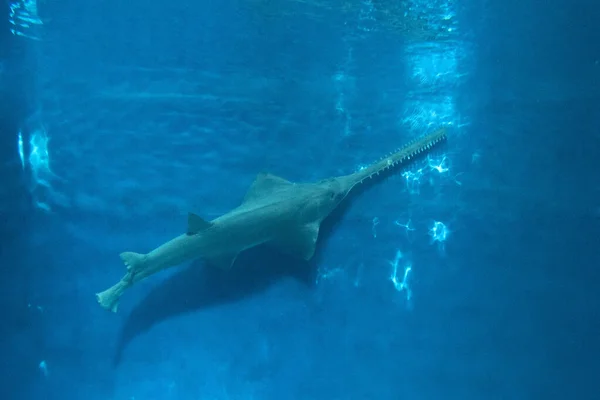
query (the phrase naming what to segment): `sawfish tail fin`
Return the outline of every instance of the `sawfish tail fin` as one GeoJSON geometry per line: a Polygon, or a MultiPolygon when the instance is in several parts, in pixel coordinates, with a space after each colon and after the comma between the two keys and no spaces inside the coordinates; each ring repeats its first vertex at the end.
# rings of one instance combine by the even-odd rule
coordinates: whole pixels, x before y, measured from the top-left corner
{"type": "Polygon", "coordinates": [[[116,284],[104,291],[96,294],[96,298],[98,302],[103,308],[108,310],[116,314],[118,307],[120,298],[123,293],[131,284],[127,277],[130,275],[128,274],[116,284]]]}
{"type": "Polygon", "coordinates": [[[142,268],[144,263],[146,259],[146,255],[133,252],[124,252],[120,254],[121,261],[122,260],[127,268],[127,271],[134,274],[142,268]]]}
{"type": "Polygon", "coordinates": [[[124,291],[133,284],[136,272],[138,272],[143,269],[146,259],[146,255],[132,252],[124,252],[119,255],[121,259],[127,267],[127,274],[116,284],[104,291],[96,294],[96,298],[99,304],[104,308],[113,312],[117,312],[119,301],[124,291]]]}

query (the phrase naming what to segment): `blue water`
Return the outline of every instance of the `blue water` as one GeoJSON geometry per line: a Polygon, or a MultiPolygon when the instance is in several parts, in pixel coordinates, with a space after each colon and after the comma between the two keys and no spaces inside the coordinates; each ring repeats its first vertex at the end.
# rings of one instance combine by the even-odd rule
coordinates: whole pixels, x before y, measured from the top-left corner
{"type": "Polygon", "coordinates": [[[584,2],[482,1],[466,5],[456,1],[326,1],[312,2],[245,0],[158,2],[86,1],[41,2],[37,11],[41,24],[10,23],[24,34],[6,36],[0,67],[3,120],[3,163],[1,275],[1,305],[5,314],[0,330],[2,399],[224,399],[600,399],[600,300],[599,296],[600,196],[597,162],[600,152],[600,32],[597,28],[598,7],[584,2]],[[258,172],[267,171],[295,182],[309,182],[353,172],[419,136],[445,126],[449,139],[440,147],[351,196],[323,225],[316,255],[307,263],[262,246],[242,254],[231,271],[214,270],[200,260],[150,277],[126,292],[115,315],[97,305],[94,294],[116,283],[126,271],[117,254],[123,251],[147,252],[185,231],[188,211],[210,220],[237,206],[258,172]],[[24,143],[19,157],[18,131],[24,143]]]}

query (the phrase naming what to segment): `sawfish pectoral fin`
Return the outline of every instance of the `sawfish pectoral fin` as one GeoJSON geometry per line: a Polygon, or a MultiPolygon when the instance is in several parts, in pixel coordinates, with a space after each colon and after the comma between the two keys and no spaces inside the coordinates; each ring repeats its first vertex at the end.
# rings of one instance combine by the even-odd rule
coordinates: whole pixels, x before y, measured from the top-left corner
{"type": "Polygon", "coordinates": [[[320,227],[320,223],[316,222],[308,224],[296,228],[292,228],[284,231],[275,239],[271,243],[285,253],[301,257],[302,259],[307,260],[311,259],[314,255],[320,227]]]}
{"type": "Polygon", "coordinates": [[[212,266],[221,269],[230,269],[234,263],[237,258],[238,254],[224,254],[219,256],[213,257],[207,257],[206,262],[212,266]]]}

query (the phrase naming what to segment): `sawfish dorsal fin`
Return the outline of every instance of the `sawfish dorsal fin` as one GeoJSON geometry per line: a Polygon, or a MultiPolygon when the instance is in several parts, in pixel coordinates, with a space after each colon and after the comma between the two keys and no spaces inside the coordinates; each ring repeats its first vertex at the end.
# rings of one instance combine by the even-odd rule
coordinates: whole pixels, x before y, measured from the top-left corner
{"type": "Polygon", "coordinates": [[[297,227],[292,228],[280,233],[277,238],[272,241],[272,244],[284,252],[293,255],[298,256],[305,260],[311,259],[315,252],[320,226],[320,222],[314,222],[295,228],[297,227]]]}
{"type": "Polygon", "coordinates": [[[187,235],[191,235],[196,234],[212,226],[212,223],[205,220],[199,216],[195,214],[190,212],[188,214],[187,235]]]}
{"type": "Polygon", "coordinates": [[[288,185],[292,185],[292,182],[285,179],[272,174],[267,173],[259,173],[245,195],[244,202],[256,200],[260,198],[265,197],[271,194],[279,189],[288,185]]]}

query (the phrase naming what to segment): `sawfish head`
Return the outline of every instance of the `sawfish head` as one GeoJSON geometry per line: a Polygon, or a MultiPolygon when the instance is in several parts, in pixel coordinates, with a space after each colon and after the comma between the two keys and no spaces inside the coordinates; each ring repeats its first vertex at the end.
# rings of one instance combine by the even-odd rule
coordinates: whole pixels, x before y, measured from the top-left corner
{"type": "Polygon", "coordinates": [[[332,212],[347,196],[351,188],[348,188],[339,178],[329,178],[310,185],[312,193],[306,204],[308,208],[313,208],[313,210],[306,210],[313,214],[322,218],[332,212]]]}
{"type": "Polygon", "coordinates": [[[253,186],[270,188],[271,194],[278,193],[285,195],[278,199],[277,204],[288,204],[283,209],[296,216],[286,232],[281,232],[279,236],[275,241],[281,249],[286,249],[291,253],[300,255],[307,260],[311,258],[314,253],[319,230],[321,222],[345,199],[352,190],[366,180],[390,169],[410,161],[423,152],[428,150],[446,138],[446,132],[443,128],[415,140],[378,161],[352,174],[322,180],[316,183],[293,184],[280,178],[269,175],[264,175],[257,180],[253,186]]]}

